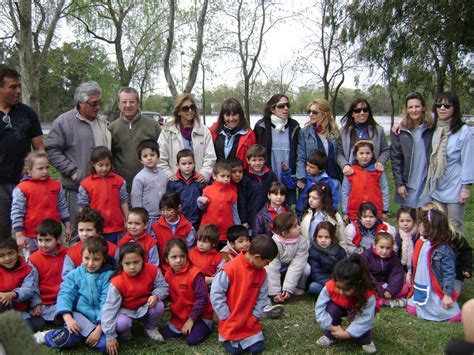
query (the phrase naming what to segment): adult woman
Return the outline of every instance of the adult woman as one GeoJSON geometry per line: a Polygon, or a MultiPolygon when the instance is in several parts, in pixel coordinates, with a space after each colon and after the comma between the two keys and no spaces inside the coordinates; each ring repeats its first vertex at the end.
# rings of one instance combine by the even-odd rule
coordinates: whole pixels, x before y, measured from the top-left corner
{"type": "Polygon", "coordinates": [[[208,180],[211,175],[213,167],[216,161],[216,157],[211,135],[209,129],[201,123],[195,102],[191,95],[185,94],[177,97],[173,113],[174,118],[163,126],[163,129],[158,139],[160,154],[158,165],[168,176],[170,180],[177,180],[175,173],[177,169],[177,164],[176,157],[178,152],[183,149],[189,149],[194,152],[195,164],[195,169],[201,176],[200,181],[208,180]]]}
{"type": "Polygon", "coordinates": [[[217,161],[228,160],[232,158],[239,158],[243,163],[245,169],[248,165],[246,158],[246,152],[251,145],[256,143],[256,139],[248,121],[244,114],[242,107],[238,100],[232,98],[224,100],[217,120],[210,129],[217,158],[217,161]]]}
{"type": "Polygon", "coordinates": [[[432,199],[440,203],[446,211],[454,226],[460,233],[464,233],[463,223],[465,204],[470,196],[470,186],[474,181],[474,166],[471,160],[474,155],[474,134],[471,128],[464,124],[461,116],[459,99],[453,92],[444,92],[436,96],[434,102],[433,113],[437,124],[432,141],[432,152],[430,158],[425,190],[430,194],[432,199]]]}
{"type": "Polygon", "coordinates": [[[434,122],[430,113],[426,109],[426,105],[423,96],[419,93],[415,92],[408,95],[405,99],[405,107],[403,111],[399,135],[391,132],[391,143],[390,152],[392,164],[392,171],[396,188],[395,195],[395,201],[403,206],[418,208],[427,203],[430,199],[428,194],[423,194],[428,168],[428,164],[431,151],[431,142],[434,130],[434,122]]]}
{"type": "Polygon", "coordinates": [[[345,176],[351,175],[353,172],[351,165],[353,158],[353,147],[355,142],[359,140],[372,140],[376,162],[374,167],[379,171],[383,171],[386,164],[390,157],[390,149],[386,140],[383,128],[375,122],[370,106],[367,100],[362,98],[357,98],[351,104],[348,110],[341,120],[343,125],[340,131],[340,138],[337,150],[337,161],[345,176]]]}
{"type": "Polygon", "coordinates": [[[306,174],[305,168],[307,159],[310,153],[315,150],[320,150],[325,152],[328,157],[327,174],[332,178],[342,182],[342,172],[337,164],[336,155],[337,141],[339,137],[339,131],[336,123],[330,112],[329,101],[322,99],[316,99],[309,104],[307,112],[309,116],[309,120],[301,130],[300,132],[297,150],[297,161],[296,176],[298,180],[304,178],[306,174]]]}

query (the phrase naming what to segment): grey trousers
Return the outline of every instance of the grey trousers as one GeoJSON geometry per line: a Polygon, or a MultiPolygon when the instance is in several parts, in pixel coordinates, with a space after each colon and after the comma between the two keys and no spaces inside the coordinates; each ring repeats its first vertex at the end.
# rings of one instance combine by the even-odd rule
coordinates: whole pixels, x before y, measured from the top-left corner
{"type": "Polygon", "coordinates": [[[465,211],[465,204],[455,203],[445,203],[435,200],[438,203],[443,207],[444,211],[448,216],[454,228],[460,233],[464,236],[464,228],[463,223],[465,211]]]}

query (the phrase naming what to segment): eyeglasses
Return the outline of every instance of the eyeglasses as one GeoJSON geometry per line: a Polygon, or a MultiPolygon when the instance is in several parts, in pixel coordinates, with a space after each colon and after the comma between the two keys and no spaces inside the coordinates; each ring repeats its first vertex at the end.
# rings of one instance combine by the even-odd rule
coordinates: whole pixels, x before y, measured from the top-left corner
{"type": "Polygon", "coordinates": [[[316,115],[320,113],[319,111],[313,110],[307,110],[307,114],[309,115],[313,114],[311,115],[316,115]]]}
{"type": "Polygon", "coordinates": [[[101,101],[90,102],[86,101],[85,103],[87,104],[93,108],[99,107],[101,105],[101,101]]]}
{"type": "Polygon", "coordinates": [[[359,113],[363,112],[366,113],[370,110],[366,107],[362,108],[357,108],[353,109],[353,112],[355,113],[359,113]]]}
{"type": "Polygon", "coordinates": [[[438,103],[440,104],[435,104],[435,106],[437,109],[441,109],[443,106],[445,109],[449,109],[453,106],[452,104],[442,103],[438,103]]]}
{"type": "Polygon", "coordinates": [[[4,128],[6,130],[11,130],[13,128],[11,123],[11,119],[9,115],[5,114],[2,119],[2,121],[6,124],[4,128]]]}
{"type": "Polygon", "coordinates": [[[286,108],[290,109],[291,106],[290,103],[280,103],[273,106],[273,107],[278,109],[282,109],[286,108]]]}
{"type": "Polygon", "coordinates": [[[195,105],[185,105],[187,106],[183,106],[179,109],[183,112],[195,111],[196,107],[195,105]]]}

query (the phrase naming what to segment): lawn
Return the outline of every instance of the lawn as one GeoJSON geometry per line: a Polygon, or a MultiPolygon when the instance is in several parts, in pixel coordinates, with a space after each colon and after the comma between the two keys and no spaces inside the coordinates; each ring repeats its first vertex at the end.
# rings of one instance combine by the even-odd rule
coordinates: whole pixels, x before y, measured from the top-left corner
{"type": "MultiPolygon", "coordinates": [[[[383,308],[376,316],[373,330],[374,342],[379,353],[388,354],[428,353],[433,354],[443,354],[446,342],[451,338],[463,338],[462,324],[455,324],[428,322],[408,315],[403,309],[397,309],[383,308]]],[[[338,343],[326,350],[322,350],[315,345],[316,341],[323,333],[316,323],[314,313],[315,298],[309,296],[293,297],[286,307],[284,315],[281,319],[276,320],[264,319],[263,324],[267,353],[292,354],[312,353],[321,352],[328,354],[349,353],[362,353],[360,346],[350,341],[338,343]]],[[[224,353],[223,348],[218,342],[217,328],[215,327],[209,339],[199,346],[191,348],[187,346],[183,340],[174,340],[163,343],[154,343],[145,336],[142,329],[138,324],[132,331],[134,340],[120,343],[121,354],[188,353],[200,354],[217,353],[224,353]]],[[[466,234],[470,244],[474,246],[474,203],[470,201],[466,210],[465,222],[466,234]]],[[[471,279],[466,281],[464,290],[460,299],[461,304],[474,297],[474,281],[471,279]]],[[[63,354],[96,353],[81,346],[80,348],[61,353],[63,354]]],[[[390,210],[391,216],[390,223],[395,223],[393,218],[398,207],[392,203],[390,210]]],[[[60,352],[43,346],[45,354],[56,354],[60,352]]],[[[388,165],[388,175],[391,191],[393,197],[393,182],[391,178],[390,167],[388,165]]],[[[169,315],[165,315],[163,326],[169,315]]]]}

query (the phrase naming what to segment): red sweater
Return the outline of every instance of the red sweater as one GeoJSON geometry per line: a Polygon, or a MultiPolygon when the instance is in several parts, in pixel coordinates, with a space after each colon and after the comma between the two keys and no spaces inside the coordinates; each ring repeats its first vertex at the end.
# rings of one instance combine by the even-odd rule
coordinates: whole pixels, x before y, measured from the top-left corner
{"type": "Polygon", "coordinates": [[[61,217],[58,208],[58,199],[61,188],[61,184],[53,179],[49,178],[45,180],[30,179],[24,181],[17,185],[25,197],[26,199],[26,213],[24,217],[24,222],[23,226],[24,230],[24,235],[31,238],[36,238],[36,229],[39,223],[46,219],[52,219],[61,222],[61,217]]]}
{"type": "MultiPolygon", "coordinates": [[[[349,297],[341,295],[340,293],[336,291],[335,287],[335,283],[334,279],[330,279],[326,284],[325,286],[332,301],[337,305],[347,310],[351,310],[353,308],[353,304],[355,297],[356,296],[351,296],[349,297]]],[[[375,290],[370,290],[366,292],[365,297],[367,299],[376,294],[375,290]]]]}
{"type": "Polygon", "coordinates": [[[118,243],[118,247],[120,248],[121,247],[125,244],[131,242],[136,242],[144,249],[145,253],[145,261],[148,262],[150,249],[157,244],[157,241],[153,238],[145,231],[143,234],[136,239],[132,237],[132,235],[128,232],[122,237],[118,243]]]}
{"type": "Polygon", "coordinates": [[[125,181],[122,177],[110,171],[105,177],[101,177],[96,174],[92,174],[87,177],[81,182],[81,186],[85,189],[89,197],[90,207],[99,211],[104,219],[104,233],[122,232],[125,228],[124,217],[121,207],[120,190],[125,181]]]}
{"type": "Polygon", "coordinates": [[[174,235],[163,215],[159,220],[152,225],[152,229],[157,239],[158,251],[160,259],[160,264],[164,263],[164,249],[168,241],[173,238],[179,238],[185,240],[191,231],[192,227],[191,223],[188,221],[184,215],[180,213],[180,219],[174,235]]]}
{"type": "MultiPolygon", "coordinates": [[[[188,319],[194,305],[195,297],[193,286],[196,276],[201,273],[202,274],[201,270],[188,262],[187,262],[183,269],[176,273],[175,274],[171,268],[165,273],[165,279],[169,286],[169,293],[171,301],[170,311],[171,313],[171,323],[180,330],[188,319]]],[[[202,315],[201,319],[212,319],[213,315],[213,308],[208,297],[208,304],[202,315]]]]}
{"type": "MultiPolygon", "coordinates": [[[[32,267],[26,263],[24,259],[18,256],[19,265],[13,269],[9,270],[3,267],[0,267],[0,292],[10,292],[17,288],[21,287],[24,280],[32,270],[32,267]]],[[[24,312],[28,311],[30,302],[27,300],[22,302],[12,302],[13,309],[17,311],[24,312]]]]}
{"type": "Polygon", "coordinates": [[[51,305],[56,303],[57,297],[62,279],[62,270],[65,257],[68,251],[66,247],[59,245],[56,254],[47,253],[40,249],[39,249],[30,256],[29,261],[37,269],[39,278],[38,281],[41,300],[42,304],[47,305],[51,305]]]}
{"type": "Polygon", "coordinates": [[[220,264],[223,259],[223,255],[215,249],[211,249],[210,251],[206,252],[202,252],[195,246],[189,253],[189,258],[194,266],[200,268],[204,275],[209,277],[216,275],[218,265],[220,264]]]}
{"type": "Polygon", "coordinates": [[[262,286],[266,278],[266,272],[264,268],[257,268],[247,259],[245,255],[248,251],[242,251],[238,256],[228,263],[224,265],[223,269],[229,280],[229,286],[226,296],[230,314],[226,320],[218,319],[218,325],[219,333],[225,340],[232,341],[238,341],[257,334],[261,331],[260,321],[256,318],[252,314],[262,286]]]}
{"type": "Polygon", "coordinates": [[[216,225],[220,232],[220,241],[227,241],[226,234],[228,228],[234,225],[233,206],[237,201],[237,193],[234,184],[225,184],[217,181],[203,189],[203,193],[210,201],[207,207],[206,211],[204,211],[200,225],[201,227],[207,224],[212,224],[216,225]]]}
{"type": "Polygon", "coordinates": [[[111,279],[111,283],[118,289],[122,297],[122,303],[121,307],[128,309],[135,310],[145,304],[150,296],[151,296],[154,289],[154,283],[159,269],[154,265],[145,262],[142,269],[138,275],[132,276],[122,271],[111,279]]]}
{"type": "MultiPolygon", "coordinates": [[[[72,247],[67,251],[67,255],[69,256],[76,266],[77,267],[81,265],[82,263],[82,245],[84,244],[80,240],[77,244],[72,247]]],[[[108,241],[107,240],[108,250],[108,256],[109,256],[115,260],[116,255],[117,247],[116,245],[108,241]]]]}

